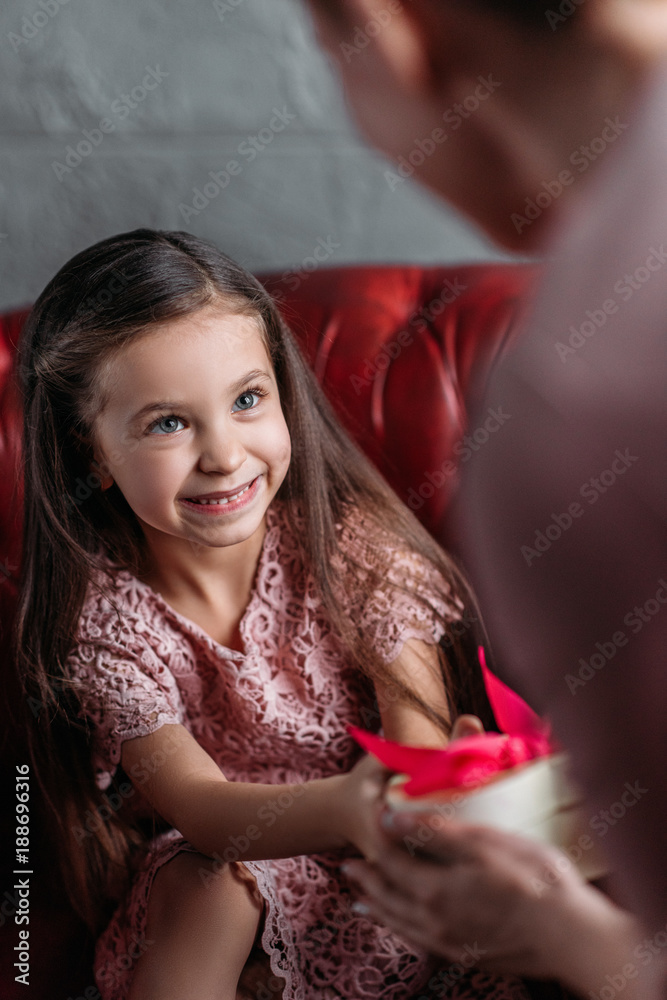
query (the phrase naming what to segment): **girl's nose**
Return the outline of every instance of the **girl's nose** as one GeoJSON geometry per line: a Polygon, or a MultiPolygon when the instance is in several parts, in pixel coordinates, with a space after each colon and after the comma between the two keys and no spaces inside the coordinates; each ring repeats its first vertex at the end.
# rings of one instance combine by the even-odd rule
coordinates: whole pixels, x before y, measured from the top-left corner
{"type": "Polygon", "coordinates": [[[247,457],[246,451],[239,437],[228,429],[207,434],[202,441],[199,462],[200,469],[207,473],[220,473],[226,475],[232,473],[242,466],[247,457]]]}

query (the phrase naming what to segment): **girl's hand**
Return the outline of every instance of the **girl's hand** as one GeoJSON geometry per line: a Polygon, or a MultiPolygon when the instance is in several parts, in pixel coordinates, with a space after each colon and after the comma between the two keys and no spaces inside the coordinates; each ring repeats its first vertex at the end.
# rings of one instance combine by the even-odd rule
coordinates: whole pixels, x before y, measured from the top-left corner
{"type": "Polygon", "coordinates": [[[484,733],[484,729],[482,721],[476,716],[472,715],[462,715],[457,717],[453,726],[450,738],[450,742],[460,738],[476,735],[484,733]]]}
{"type": "Polygon", "coordinates": [[[381,846],[386,846],[388,840],[380,828],[379,819],[383,806],[382,802],[385,784],[393,772],[382,765],[376,758],[369,754],[362,757],[348,774],[344,775],[335,809],[338,814],[342,833],[348,844],[352,845],[365,857],[372,862],[377,859],[381,846]]]}
{"type": "MultiPolygon", "coordinates": [[[[335,807],[341,809],[342,832],[346,840],[371,862],[377,860],[379,852],[389,844],[379,822],[383,807],[383,798],[386,781],[395,773],[386,768],[371,755],[367,755],[358,761],[354,768],[343,779],[339,804],[335,807]]],[[[464,715],[456,719],[452,732],[451,740],[483,732],[483,725],[476,716],[464,715]]]]}

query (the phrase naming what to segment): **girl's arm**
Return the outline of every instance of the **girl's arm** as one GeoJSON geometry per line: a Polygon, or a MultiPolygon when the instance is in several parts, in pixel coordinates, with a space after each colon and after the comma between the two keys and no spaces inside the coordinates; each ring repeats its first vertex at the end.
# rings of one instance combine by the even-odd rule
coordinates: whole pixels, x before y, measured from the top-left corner
{"type": "MultiPolygon", "coordinates": [[[[446,718],[451,718],[437,653],[437,647],[416,639],[408,639],[403,646],[400,655],[390,665],[391,671],[405,683],[429,705],[446,718]]],[[[397,701],[393,687],[376,679],[375,686],[384,735],[386,739],[404,743],[408,745],[441,748],[447,745],[448,739],[437,726],[426,718],[418,709],[397,701]]]]}
{"type": "MultiPolygon", "coordinates": [[[[381,765],[370,755],[366,755],[345,778],[349,784],[343,790],[353,808],[346,820],[350,840],[372,864],[377,861],[383,846],[383,837],[380,831],[379,820],[383,805],[384,786],[388,777],[392,772],[381,765]]],[[[450,740],[483,731],[482,723],[475,716],[463,715],[455,721],[449,738],[418,709],[398,700],[396,686],[376,679],[375,684],[384,737],[407,745],[440,748],[445,747],[450,740]]],[[[389,664],[391,671],[446,719],[451,719],[436,646],[413,638],[405,642],[398,657],[389,664]]]]}
{"type": "MultiPolygon", "coordinates": [[[[121,765],[128,776],[141,775],[136,786],[160,816],[164,818],[204,855],[250,860],[287,857],[353,847],[368,857],[375,854],[374,816],[384,779],[390,773],[370,757],[363,757],[349,773],[301,783],[281,785],[229,781],[211,757],[182,725],[166,724],[151,734],[122,742],[121,765]],[[158,768],[146,768],[146,760],[164,760],[158,768]]],[[[447,704],[435,647],[418,640],[408,640],[392,666],[424,699],[447,715],[447,704]]],[[[448,742],[440,730],[415,709],[395,701],[392,689],[377,683],[376,688],[385,737],[415,745],[443,746],[448,742]]]]}
{"type": "Polygon", "coordinates": [[[137,787],[159,814],[172,825],[203,854],[229,860],[254,860],[286,857],[346,848],[354,842],[356,824],[354,818],[359,806],[357,799],[361,774],[374,767],[362,760],[352,772],[297,784],[276,785],[228,781],[216,763],[182,725],[166,724],[151,734],[125,741],[122,745],[121,763],[127,775],[141,774],[137,787]],[[165,761],[157,768],[146,768],[146,759],[165,761]]]}

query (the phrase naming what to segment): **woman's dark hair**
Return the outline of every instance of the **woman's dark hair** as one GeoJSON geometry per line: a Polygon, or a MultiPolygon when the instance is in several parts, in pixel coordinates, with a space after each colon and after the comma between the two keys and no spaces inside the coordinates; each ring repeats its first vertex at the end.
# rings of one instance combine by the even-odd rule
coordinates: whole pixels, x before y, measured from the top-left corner
{"type": "MultiPolygon", "coordinates": [[[[474,0],[477,4],[497,14],[508,17],[525,25],[540,28],[548,25],[547,18],[547,12],[554,12],[555,0],[474,0]]],[[[576,7],[572,13],[576,15],[576,7]]],[[[566,18],[562,17],[564,23],[566,18]]]]}
{"type": "MultiPolygon", "coordinates": [[[[55,832],[63,877],[74,906],[93,931],[101,929],[111,906],[127,887],[132,853],[141,851],[149,833],[136,822],[122,819],[97,786],[91,763],[91,734],[68,674],[67,659],[77,640],[78,624],[89,585],[103,591],[108,558],[138,576],[145,550],[141,526],[117,486],[92,489],[86,502],[75,502],[77,482],[88,482],[94,456],[95,418],[103,403],[101,374],[114,353],[163,322],[192,314],[209,305],[255,317],[272,361],[292,445],[292,461],[277,497],[304,522],[292,520],[305,562],[319,583],[322,602],[351,659],[366,676],[393,685],[397,697],[418,708],[447,735],[451,724],[394,677],[363,634],[343,613],[333,564],[339,551],[337,527],[353,504],[382,529],[386,526],[439,569],[453,597],[459,599],[469,620],[479,620],[479,612],[460,572],[343,430],[270,295],[253,276],[212,245],[187,233],[141,229],[104,240],[73,257],[48,284],[30,312],[19,343],[18,374],[24,409],[23,460],[24,496],[23,558],[14,643],[16,665],[28,703],[41,707],[28,718],[32,762],[55,832]],[[89,835],[76,837],[86,814],[101,818],[89,835]]],[[[447,629],[438,654],[452,713],[475,711],[493,726],[476,663],[474,631],[467,627],[460,638],[447,629]]],[[[363,582],[367,592],[386,584],[387,568],[379,557],[375,577],[363,582]]],[[[354,587],[359,564],[349,560],[345,586],[354,587]]],[[[416,603],[429,603],[406,586],[416,603]]]]}
{"type": "MultiPolygon", "coordinates": [[[[531,28],[553,30],[547,14],[558,14],[555,0],[455,0],[468,6],[472,4],[531,28]]],[[[346,26],[347,22],[341,9],[340,0],[308,0],[312,5],[323,12],[335,23],[341,26],[346,26]]],[[[569,22],[574,19],[583,0],[572,0],[572,12],[558,18],[558,24],[569,22]]],[[[436,6],[444,0],[428,0],[431,4],[436,6]]]]}
{"type": "Polygon", "coordinates": [[[578,21],[579,5],[586,0],[571,0],[568,12],[564,14],[561,9],[564,5],[553,0],[475,0],[476,3],[492,12],[529,28],[553,33],[556,28],[567,27],[578,21]]]}

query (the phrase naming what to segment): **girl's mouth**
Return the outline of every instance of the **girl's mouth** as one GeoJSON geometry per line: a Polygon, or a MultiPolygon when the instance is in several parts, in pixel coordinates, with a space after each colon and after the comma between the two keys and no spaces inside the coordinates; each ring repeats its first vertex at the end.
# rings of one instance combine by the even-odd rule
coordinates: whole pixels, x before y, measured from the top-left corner
{"type": "Polygon", "coordinates": [[[180,502],[190,509],[206,515],[217,515],[238,510],[252,501],[257,493],[261,476],[257,476],[250,484],[232,496],[216,499],[181,498],[180,502]]]}

